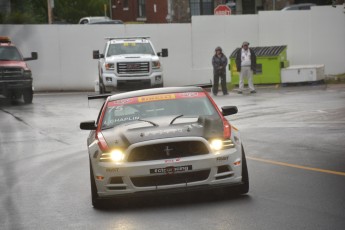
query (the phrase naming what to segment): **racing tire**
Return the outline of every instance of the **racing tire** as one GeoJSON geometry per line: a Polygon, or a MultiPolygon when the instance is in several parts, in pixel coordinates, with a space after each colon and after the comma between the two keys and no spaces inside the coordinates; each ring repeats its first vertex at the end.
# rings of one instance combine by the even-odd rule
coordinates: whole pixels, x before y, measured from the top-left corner
{"type": "Polygon", "coordinates": [[[23,91],[23,95],[24,103],[27,104],[31,104],[33,99],[33,93],[32,89],[26,89],[23,91]]]}
{"type": "Polygon", "coordinates": [[[92,204],[94,208],[99,209],[107,208],[106,207],[104,200],[101,200],[99,197],[97,193],[97,188],[96,186],[95,179],[92,168],[91,161],[90,159],[89,161],[90,175],[91,193],[92,204]]]}
{"type": "Polygon", "coordinates": [[[242,183],[241,185],[237,187],[237,194],[244,194],[248,193],[249,189],[249,177],[247,165],[245,154],[245,152],[242,145],[241,149],[242,147],[242,183]]]}

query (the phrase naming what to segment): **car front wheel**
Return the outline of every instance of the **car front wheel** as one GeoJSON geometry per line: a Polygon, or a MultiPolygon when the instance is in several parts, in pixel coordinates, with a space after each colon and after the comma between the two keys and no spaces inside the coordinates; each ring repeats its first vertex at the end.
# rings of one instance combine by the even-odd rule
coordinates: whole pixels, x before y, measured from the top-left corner
{"type": "Polygon", "coordinates": [[[101,200],[98,195],[97,191],[96,182],[95,184],[95,179],[92,168],[91,161],[90,159],[90,176],[91,192],[92,204],[94,208],[99,209],[105,208],[106,206],[104,202],[104,200],[101,200]]]}
{"type": "Polygon", "coordinates": [[[245,152],[242,145],[242,183],[239,187],[238,185],[237,192],[239,194],[244,194],[248,193],[249,189],[249,178],[247,164],[246,159],[245,152]]]}

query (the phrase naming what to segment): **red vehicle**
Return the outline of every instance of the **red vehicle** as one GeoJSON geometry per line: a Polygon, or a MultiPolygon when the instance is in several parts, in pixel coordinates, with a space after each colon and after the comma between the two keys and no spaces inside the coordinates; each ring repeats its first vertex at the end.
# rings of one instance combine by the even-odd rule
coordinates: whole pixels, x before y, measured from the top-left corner
{"type": "Polygon", "coordinates": [[[27,103],[32,103],[33,97],[32,74],[25,61],[36,60],[38,56],[37,52],[32,52],[30,57],[24,58],[20,52],[17,48],[11,41],[8,37],[0,37],[0,94],[12,100],[19,99],[23,96],[24,102],[27,103]]]}

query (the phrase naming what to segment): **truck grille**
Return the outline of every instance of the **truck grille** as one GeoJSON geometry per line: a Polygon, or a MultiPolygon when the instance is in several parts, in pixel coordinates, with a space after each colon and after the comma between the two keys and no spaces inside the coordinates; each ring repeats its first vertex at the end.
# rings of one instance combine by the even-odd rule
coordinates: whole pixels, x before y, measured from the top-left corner
{"type": "Polygon", "coordinates": [[[203,170],[194,172],[190,172],[174,174],[160,175],[154,176],[136,177],[132,177],[130,178],[135,187],[140,187],[161,186],[167,185],[182,184],[194,182],[203,181],[208,179],[210,173],[210,169],[206,169],[208,170],[203,170]]]}
{"type": "Polygon", "coordinates": [[[23,74],[23,70],[22,68],[14,67],[0,67],[0,76],[3,77],[15,77],[22,76],[23,74]]]}
{"type": "Polygon", "coordinates": [[[129,162],[147,161],[154,160],[169,159],[186,157],[193,156],[208,154],[209,152],[207,146],[203,142],[197,141],[184,141],[182,142],[173,142],[156,144],[150,145],[140,146],[135,148],[131,151],[127,160],[129,162]]]}
{"type": "Polygon", "coordinates": [[[149,62],[119,62],[121,63],[117,63],[117,70],[118,74],[142,74],[149,73],[149,62]]]}

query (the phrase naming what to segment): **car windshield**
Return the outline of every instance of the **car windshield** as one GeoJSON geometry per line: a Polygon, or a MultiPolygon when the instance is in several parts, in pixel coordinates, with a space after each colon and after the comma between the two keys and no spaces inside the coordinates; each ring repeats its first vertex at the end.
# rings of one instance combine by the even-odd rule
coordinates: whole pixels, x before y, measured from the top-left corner
{"type": "Polygon", "coordinates": [[[0,61],[21,61],[22,59],[21,55],[17,49],[16,47],[10,46],[0,46],[0,61]]]}
{"type": "Polygon", "coordinates": [[[181,93],[163,94],[146,96],[131,98],[108,102],[105,114],[102,123],[102,129],[106,129],[114,127],[120,124],[139,120],[144,121],[150,121],[150,118],[162,116],[176,116],[175,120],[182,116],[183,118],[190,117],[199,117],[200,115],[211,116],[217,114],[217,112],[209,100],[204,92],[187,92],[185,93],[181,93]]]}
{"type": "Polygon", "coordinates": [[[115,55],[138,54],[146,54],[153,55],[155,54],[150,44],[151,43],[142,43],[130,42],[126,42],[124,43],[118,43],[110,44],[109,49],[108,47],[107,57],[115,55]]]}

